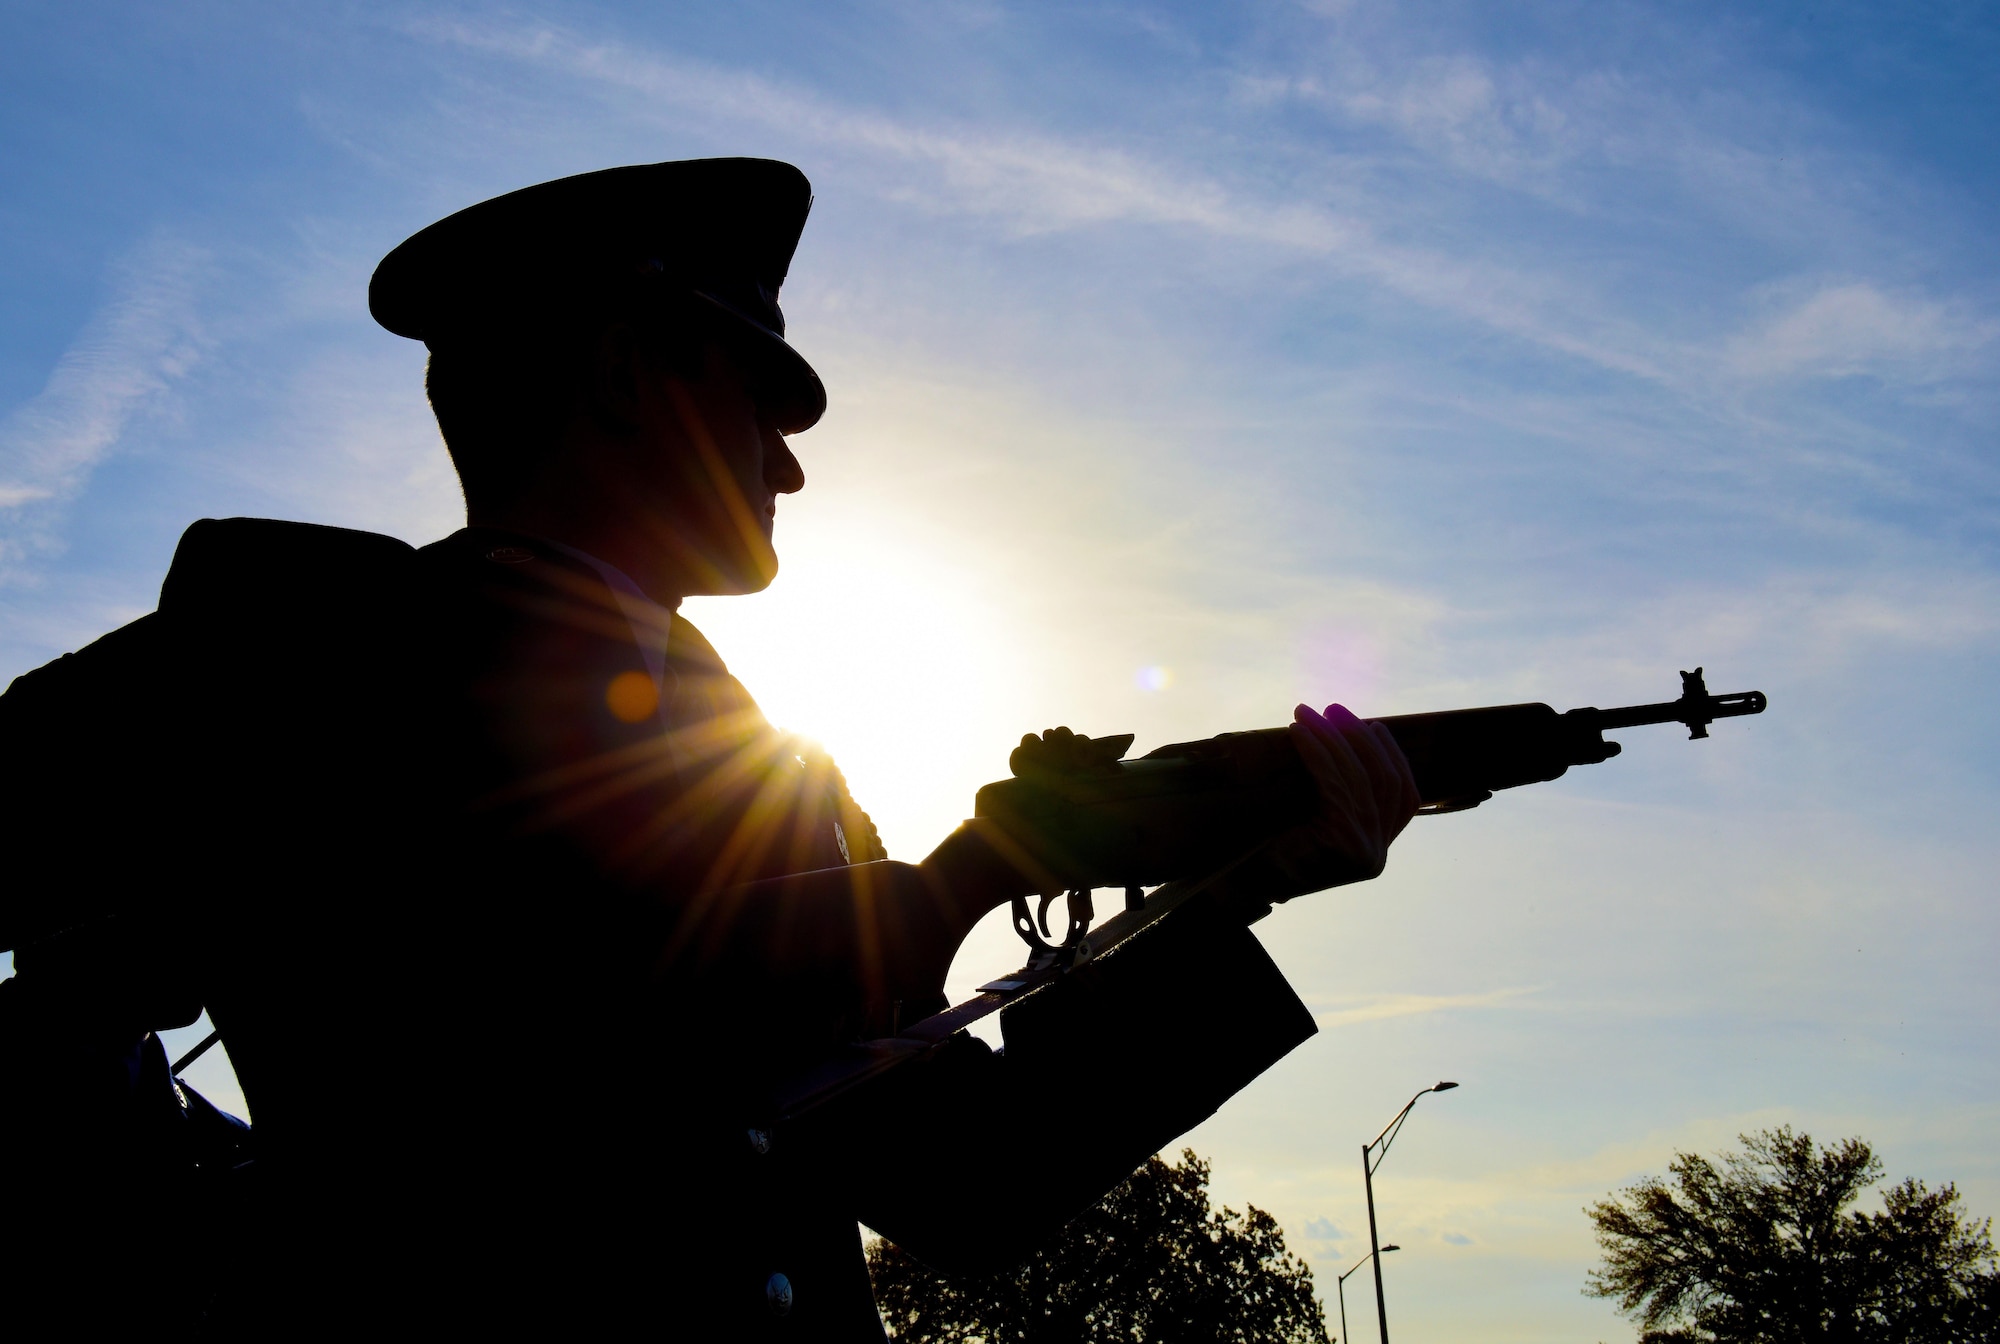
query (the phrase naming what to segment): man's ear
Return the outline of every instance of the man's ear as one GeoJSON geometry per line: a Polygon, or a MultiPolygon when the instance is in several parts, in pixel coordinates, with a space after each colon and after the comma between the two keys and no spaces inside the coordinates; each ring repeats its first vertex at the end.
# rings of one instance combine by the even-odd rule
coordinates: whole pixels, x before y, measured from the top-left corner
{"type": "Polygon", "coordinates": [[[636,428],[641,424],[643,393],[640,385],[644,374],[643,354],[635,332],[630,323],[614,322],[600,330],[594,346],[587,384],[591,414],[608,427],[628,431],[636,428]]]}

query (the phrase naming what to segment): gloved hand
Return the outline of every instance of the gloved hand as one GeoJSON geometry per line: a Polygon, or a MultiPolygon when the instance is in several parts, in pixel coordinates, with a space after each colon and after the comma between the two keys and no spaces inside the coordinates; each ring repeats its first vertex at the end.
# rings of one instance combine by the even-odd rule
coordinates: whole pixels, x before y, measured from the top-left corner
{"type": "Polygon", "coordinates": [[[1370,879],[1384,871],[1389,846],[1408,823],[1421,801],[1408,763],[1388,728],[1364,722],[1336,703],[1323,714],[1299,704],[1289,733],[1316,786],[1321,806],[1312,820],[1278,837],[1226,883],[1231,890],[1266,901],[1280,901],[1333,886],[1370,879]]]}

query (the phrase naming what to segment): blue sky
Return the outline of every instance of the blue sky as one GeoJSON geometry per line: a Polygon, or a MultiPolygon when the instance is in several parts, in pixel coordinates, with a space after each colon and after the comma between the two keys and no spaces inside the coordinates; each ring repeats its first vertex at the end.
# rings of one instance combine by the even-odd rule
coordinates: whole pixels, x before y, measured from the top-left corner
{"type": "MultiPolygon", "coordinates": [[[[1326,1029],[1195,1135],[1225,1199],[1269,1207],[1330,1285],[1366,1237],[1355,1151],[1416,1088],[1447,1075],[1465,1087],[1421,1104],[1378,1189],[1400,1333],[1504,1340],[1625,1338],[1629,1327],[1577,1292],[1594,1254],[1581,1206],[1690,1148],[1776,1121],[1875,1140],[1893,1173],[1959,1181],[1976,1213],[2000,1212],[1993,813],[2000,773],[1992,688],[2000,646],[1995,397],[2000,388],[2000,18],[1969,5],[913,4],[4,6],[0,36],[0,678],[25,670],[150,608],[179,531],[201,515],[301,517],[429,540],[458,525],[452,479],[420,394],[422,351],[369,323],[366,276],[388,247],[449,210],[527,182],[616,163],[743,152],[792,159],[814,179],[818,202],[785,295],[795,341],[827,375],[834,409],[798,446],[810,484],[779,516],[786,571],[766,596],[689,607],[777,719],[830,745],[899,856],[916,858],[962,814],[1020,732],[1060,723],[1157,742],[1282,721],[1301,698],[1380,713],[1536,698],[1564,707],[1665,698],[1697,662],[1718,690],[1765,689],[1773,709],[1691,745],[1670,729],[1626,733],[1623,758],[1407,833],[1381,882],[1292,904],[1259,928],[1326,1029]]],[[[1007,968],[1005,930],[982,931],[959,980],[1007,968]]]]}

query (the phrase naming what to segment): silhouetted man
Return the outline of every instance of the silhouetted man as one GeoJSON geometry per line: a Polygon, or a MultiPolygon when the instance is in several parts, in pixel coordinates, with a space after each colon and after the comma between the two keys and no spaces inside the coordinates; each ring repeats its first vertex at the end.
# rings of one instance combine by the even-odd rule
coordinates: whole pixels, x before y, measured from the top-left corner
{"type": "MultiPolygon", "coordinates": [[[[517,1335],[661,1332],[676,1338],[878,1339],[855,1220],[948,1267],[1004,1265],[1206,1113],[1312,1029],[1242,923],[1182,924],[1075,982],[1001,1055],[962,1034],[788,1149],[757,1124],[786,1082],[943,1005],[942,978],[964,933],[1020,884],[1005,859],[967,840],[916,866],[890,863],[830,762],[775,731],[676,607],[685,595],[756,592],[773,579],[776,500],[806,483],[787,436],[809,429],[826,407],[819,378],[785,341],[777,297],[812,199],[804,176],[783,163],[734,158],[620,168],[535,186],[473,207],[418,233],[383,260],[370,291],[378,321],[431,347],[428,391],[466,495],[469,527],[420,551],[376,535],[249,519],[198,522],[183,539],[155,614],[17,681],[0,703],[7,843],[27,876],[0,904],[0,941],[20,951],[0,1022],[28,1064],[8,1168],[46,1237],[39,1285],[16,1300],[60,1320],[130,1320],[131,1293],[88,1290],[155,1240],[185,1244],[161,1199],[215,1200],[211,1184],[189,1194],[161,1125],[157,1031],[211,1013],[254,1111],[256,1162],[229,1182],[213,1255],[180,1256],[210,1334],[245,1338],[417,1328],[517,1335]],[[1063,1137],[1054,1156],[1038,1148],[1021,1106],[1063,1137]],[[1097,1043],[1087,1033],[1143,1019],[1158,1030],[1097,1043]]],[[[1406,766],[1384,732],[1301,708],[1296,736],[1326,806],[1233,880],[1252,903],[1375,875],[1416,802],[1406,766]]]]}

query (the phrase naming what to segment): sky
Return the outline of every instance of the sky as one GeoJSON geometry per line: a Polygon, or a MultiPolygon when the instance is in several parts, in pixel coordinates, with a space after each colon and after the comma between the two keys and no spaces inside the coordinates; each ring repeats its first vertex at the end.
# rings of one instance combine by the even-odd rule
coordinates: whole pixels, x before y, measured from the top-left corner
{"type": "MultiPolygon", "coordinates": [[[[1334,1278],[1368,1247],[1357,1152],[1417,1089],[1445,1077],[1463,1086],[1422,1100],[1376,1182],[1398,1339],[1613,1340],[1633,1329],[1580,1290],[1596,1255],[1584,1206],[1692,1151],[1774,1123],[1873,1141],[1892,1175],[1958,1182],[1974,1215],[2000,1213],[1997,865],[2000,658],[2000,13],[1980,3],[980,3],[44,4],[8,0],[0,32],[0,681],[149,611],[181,530],[200,516],[281,516],[434,540],[463,522],[450,470],[420,391],[424,351],[367,318],[367,276],[395,242],[458,207],[535,181],[615,164],[734,153],[786,158],[812,177],[817,203],[783,295],[792,337],[830,386],[825,422],[794,441],[809,482],[778,514],[783,573],[767,594],[687,605],[775,721],[826,743],[897,857],[917,859],[965,815],[1020,733],[1056,725],[1159,743],[1284,722],[1301,700],[1379,714],[1539,699],[1563,708],[1668,699],[1697,664],[1716,691],[1765,690],[1772,708],[1693,743],[1672,727],[1627,731],[1620,758],[1408,830],[1379,881],[1292,902],[1257,927],[1323,1029],[1186,1140],[1213,1161],[1217,1198],[1272,1211],[1334,1305],[1334,1278]]],[[[1008,932],[977,932],[953,974],[961,990],[1015,964],[1008,932]]],[[[220,1051],[189,1080],[240,1105],[220,1051]]],[[[1019,1097],[1024,1133],[1046,1130],[1062,1099],[1019,1097]]]]}

